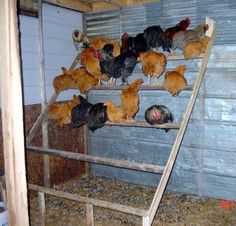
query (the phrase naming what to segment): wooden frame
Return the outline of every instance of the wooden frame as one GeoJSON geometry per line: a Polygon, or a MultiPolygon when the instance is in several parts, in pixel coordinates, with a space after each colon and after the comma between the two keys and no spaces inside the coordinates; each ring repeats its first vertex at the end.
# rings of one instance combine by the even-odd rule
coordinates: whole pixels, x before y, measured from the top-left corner
{"type": "Polygon", "coordinates": [[[24,130],[23,119],[23,104],[22,97],[21,78],[20,61],[18,36],[19,38],[18,23],[16,5],[16,0],[8,1],[10,0],[2,0],[0,10],[0,20],[1,60],[0,59],[1,67],[1,98],[2,124],[4,155],[5,175],[7,199],[8,225],[15,226],[20,225],[29,226],[26,179],[25,162],[24,130]]]}
{"type": "MultiPolygon", "coordinates": [[[[87,215],[87,226],[94,226],[93,213],[93,206],[98,206],[123,212],[142,217],[142,226],[151,226],[156,212],[164,192],[172,170],[189,121],[201,84],[209,57],[215,35],[215,30],[214,21],[208,17],[206,17],[206,23],[209,24],[209,29],[206,34],[207,36],[211,37],[211,39],[204,54],[200,56],[202,58],[200,68],[193,87],[188,87],[188,90],[192,90],[188,105],[181,124],[176,124],[172,123],[156,126],[147,126],[147,124],[143,122],[108,123],[108,125],[130,126],[143,127],[166,128],[179,129],[176,139],[167,162],[166,166],[162,166],[130,162],[126,161],[115,160],[83,154],[74,153],[32,146],[27,147],[32,151],[54,155],[65,158],[74,159],[97,164],[108,165],[124,168],[145,171],[159,173],[163,173],[151,204],[149,210],[138,209],[127,206],[101,201],[77,195],[59,191],[35,185],[29,184],[29,189],[42,193],[72,200],[86,203],[87,215]]],[[[45,108],[44,112],[42,112],[29,134],[27,138],[27,143],[28,145],[39,127],[39,125],[46,116],[48,108],[45,108]]],[[[184,60],[183,56],[170,56],[167,60],[184,60]]],[[[77,59],[79,55],[77,55],[70,68],[72,68],[76,65],[77,59]]],[[[146,88],[152,90],[164,89],[160,86],[156,87],[146,88]]],[[[56,99],[57,95],[54,94],[50,102],[56,99]]],[[[44,206],[43,203],[41,213],[44,213],[44,206]]],[[[42,196],[39,200],[43,200],[42,196]]],[[[144,90],[146,87],[142,87],[144,90]]]]}

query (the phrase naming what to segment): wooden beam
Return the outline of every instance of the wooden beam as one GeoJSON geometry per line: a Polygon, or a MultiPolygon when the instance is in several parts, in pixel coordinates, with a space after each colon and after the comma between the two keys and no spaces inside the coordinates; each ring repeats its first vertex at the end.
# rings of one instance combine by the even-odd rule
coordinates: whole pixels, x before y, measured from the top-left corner
{"type": "Polygon", "coordinates": [[[153,2],[158,2],[161,0],[120,0],[122,1],[122,5],[125,6],[139,4],[143,4],[153,2]]]}
{"type": "Polygon", "coordinates": [[[92,5],[89,3],[82,2],[77,0],[69,0],[71,1],[65,0],[44,0],[44,2],[52,4],[63,7],[70,9],[71,9],[83,12],[88,12],[92,11],[92,5]]]}
{"type": "Polygon", "coordinates": [[[143,163],[132,162],[124,160],[117,160],[109,158],[93,156],[89,155],[71,152],[61,150],[51,149],[33,146],[28,146],[27,148],[37,153],[48,154],[64,158],[77,160],[79,161],[83,161],[97,164],[111,166],[122,168],[130,169],[148,172],[157,173],[162,173],[165,167],[160,165],[155,165],[151,164],[143,163]]]}
{"type": "Polygon", "coordinates": [[[19,5],[21,10],[35,13],[38,11],[38,4],[37,0],[19,0],[19,5]]]}
{"type": "Polygon", "coordinates": [[[94,226],[94,216],[93,205],[86,203],[86,212],[87,224],[85,225],[90,226],[94,226]]]}
{"type": "Polygon", "coordinates": [[[41,226],[45,226],[46,224],[45,214],[46,212],[45,200],[45,196],[44,193],[40,192],[38,192],[39,209],[40,226],[41,224],[41,226]]]}
{"type": "Polygon", "coordinates": [[[150,222],[152,222],[155,215],[158,207],[163,195],[166,186],[174,164],[181,144],[191,115],[194,105],[196,101],[199,90],[204,74],[210,54],[213,43],[213,41],[215,37],[215,30],[214,21],[209,18],[206,18],[207,22],[212,26],[211,31],[211,39],[207,47],[202,60],[201,61],[201,65],[195,81],[193,91],[188,104],[187,109],[184,115],[183,121],[182,121],[180,129],[177,134],[176,139],[167,162],[166,167],[164,171],[155,194],[149,210],[149,214],[150,222]]]}
{"type": "MultiPolygon", "coordinates": [[[[42,13],[43,15],[42,8],[42,0],[38,0],[38,23],[39,43],[39,47],[40,67],[40,83],[41,103],[41,111],[43,112],[44,110],[47,106],[46,91],[45,72],[45,62],[44,51],[43,32],[43,22],[42,13]]],[[[44,180],[44,186],[50,187],[50,167],[49,156],[44,154],[43,158],[43,162],[44,180]]],[[[49,147],[48,134],[48,124],[47,120],[44,119],[42,123],[42,138],[43,142],[42,146],[47,148],[49,147]]]]}
{"type": "Polygon", "coordinates": [[[29,189],[34,191],[41,192],[45,193],[46,194],[62,198],[69,199],[67,200],[79,201],[79,202],[91,204],[91,205],[114,210],[122,212],[128,214],[130,214],[143,217],[147,216],[147,213],[148,211],[141,209],[136,208],[123,205],[94,199],[82,196],[77,194],[73,194],[68,192],[64,192],[49,188],[44,188],[46,187],[39,186],[32,184],[28,184],[29,189]]]}
{"type": "Polygon", "coordinates": [[[122,6],[122,3],[118,0],[104,0],[104,2],[108,3],[115,6],[120,7],[122,6]]]}
{"type": "Polygon", "coordinates": [[[123,121],[125,122],[115,123],[111,122],[107,122],[106,125],[113,126],[117,126],[134,127],[149,128],[164,129],[179,129],[181,124],[173,123],[166,123],[158,125],[159,124],[151,125],[152,124],[147,123],[144,121],[123,121]]]}
{"type": "Polygon", "coordinates": [[[25,158],[24,135],[23,113],[23,109],[21,75],[19,49],[19,36],[16,6],[16,0],[2,0],[0,10],[0,36],[1,44],[0,48],[1,56],[0,62],[1,82],[1,96],[2,124],[4,155],[4,160],[6,180],[7,199],[8,221],[8,225],[15,226],[21,225],[28,226],[29,224],[28,210],[27,193],[26,181],[25,158]]]}
{"type": "Polygon", "coordinates": [[[110,4],[106,2],[104,2],[100,1],[102,2],[97,2],[92,4],[92,11],[98,11],[107,10],[118,9],[118,7],[113,5],[114,4],[110,4]]]}
{"type": "MultiPolygon", "coordinates": [[[[123,85],[103,85],[99,86],[96,86],[91,89],[93,90],[121,90],[127,88],[127,86],[123,85]]],[[[152,91],[165,90],[165,87],[162,85],[142,85],[140,88],[140,90],[152,91]]],[[[192,91],[193,87],[193,85],[188,85],[183,89],[186,90],[192,91]]]]}

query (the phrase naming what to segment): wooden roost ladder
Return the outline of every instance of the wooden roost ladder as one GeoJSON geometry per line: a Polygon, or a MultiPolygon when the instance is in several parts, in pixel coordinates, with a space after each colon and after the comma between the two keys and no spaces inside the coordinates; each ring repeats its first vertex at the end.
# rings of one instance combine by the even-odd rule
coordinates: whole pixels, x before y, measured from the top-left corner
{"type": "MultiPolygon", "coordinates": [[[[48,107],[43,111],[32,128],[27,137],[27,142],[28,148],[32,151],[61,157],[71,159],[76,159],[82,161],[104,165],[109,165],[122,168],[132,169],[149,172],[160,173],[162,176],[149,209],[147,210],[140,209],[118,204],[93,199],[75,194],[71,194],[67,192],[63,192],[53,189],[35,185],[29,183],[29,189],[39,192],[40,204],[40,210],[42,218],[42,222],[44,222],[45,207],[44,194],[47,194],[85,203],[86,203],[87,217],[87,225],[92,226],[94,225],[93,212],[93,206],[97,206],[114,210],[142,217],[142,226],[151,226],[156,212],[161,200],[172,170],[189,121],[202,81],[212,46],[215,35],[215,28],[214,21],[208,17],[206,17],[206,23],[210,26],[206,33],[211,39],[204,54],[199,57],[201,62],[198,74],[197,74],[195,82],[193,86],[188,86],[187,89],[192,91],[186,111],[180,124],[173,123],[169,123],[161,125],[150,125],[144,122],[106,123],[110,125],[144,127],[159,128],[166,128],[179,129],[172,149],[166,165],[164,166],[142,163],[137,163],[87,155],[46,148],[31,146],[29,144],[36,133],[48,112],[48,107]]],[[[162,90],[164,86],[159,86],[157,87],[141,87],[141,90],[162,90]]],[[[184,56],[169,56],[167,60],[184,60],[184,56]]],[[[70,68],[72,69],[75,67],[78,60],[79,54],[77,54],[70,68]]],[[[49,104],[53,103],[59,94],[54,94],[49,102],[49,104]]],[[[109,89],[109,87],[97,87],[94,89],[109,89]]],[[[112,87],[112,89],[121,89],[121,87],[112,87]]]]}

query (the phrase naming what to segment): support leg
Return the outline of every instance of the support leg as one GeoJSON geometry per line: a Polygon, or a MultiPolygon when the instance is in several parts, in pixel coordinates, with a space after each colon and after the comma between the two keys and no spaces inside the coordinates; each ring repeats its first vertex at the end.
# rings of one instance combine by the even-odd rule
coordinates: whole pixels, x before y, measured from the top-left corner
{"type": "Polygon", "coordinates": [[[145,216],[147,217],[143,217],[142,220],[142,226],[151,226],[150,221],[150,220],[149,216],[145,216]]]}

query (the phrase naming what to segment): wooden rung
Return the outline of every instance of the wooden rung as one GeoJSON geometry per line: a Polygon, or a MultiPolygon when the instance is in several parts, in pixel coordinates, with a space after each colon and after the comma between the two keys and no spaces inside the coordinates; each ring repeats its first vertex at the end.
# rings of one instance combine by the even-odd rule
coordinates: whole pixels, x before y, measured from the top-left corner
{"type": "Polygon", "coordinates": [[[71,159],[88,162],[96,164],[111,166],[122,168],[131,169],[141,171],[157,173],[161,174],[164,170],[165,166],[149,164],[145,163],[130,162],[126,160],[118,160],[107,158],[94,156],[83,154],[71,152],[60,150],[46,148],[33,146],[27,146],[28,149],[37,153],[47,154],[56,156],[64,158],[71,159]]]}
{"type": "Polygon", "coordinates": [[[94,206],[96,206],[104,208],[108,208],[113,210],[122,212],[128,214],[132,214],[138,216],[145,217],[148,215],[148,211],[143,209],[140,209],[124,205],[118,204],[100,200],[98,200],[90,198],[76,194],[74,194],[67,192],[59,191],[55,189],[48,188],[32,184],[28,184],[28,188],[31,190],[58,197],[63,198],[70,200],[77,201],[84,203],[88,203],[94,206]]]}
{"type": "Polygon", "coordinates": [[[46,212],[45,201],[45,197],[44,193],[40,192],[38,192],[39,209],[40,217],[40,224],[41,226],[45,226],[46,224],[45,214],[46,212]]]}
{"type": "MultiPolygon", "coordinates": [[[[167,60],[186,60],[183,55],[169,55],[171,56],[167,56],[167,60]]],[[[204,54],[200,54],[199,56],[195,58],[190,58],[193,59],[199,59],[204,57],[204,54]]]]}
{"type": "Polygon", "coordinates": [[[86,214],[87,222],[86,226],[94,226],[94,216],[93,205],[86,203],[86,214]]]}
{"type": "MultiPolygon", "coordinates": [[[[121,90],[128,87],[126,86],[128,85],[116,85],[118,86],[112,85],[102,85],[100,86],[96,86],[91,89],[94,90],[121,90]]],[[[154,90],[154,91],[161,90],[165,90],[164,86],[162,85],[155,85],[147,86],[149,85],[144,85],[140,87],[140,90],[145,90],[149,91],[154,90]]],[[[185,89],[183,90],[187,90],[191,91],[193,89],[193,85],[187,85],[185,89]]]]}
{"type": "Polygon", "coordinates": [[[152,125],[147,123],[143,121],[125,121],[123,122],[117,123],[107,122],[106,125],[114,126],[118,126],[135,127],[151,128],[166,129],[179,129],[181,124],[173,123],[166,123],[159,125],[152,125]]]}

